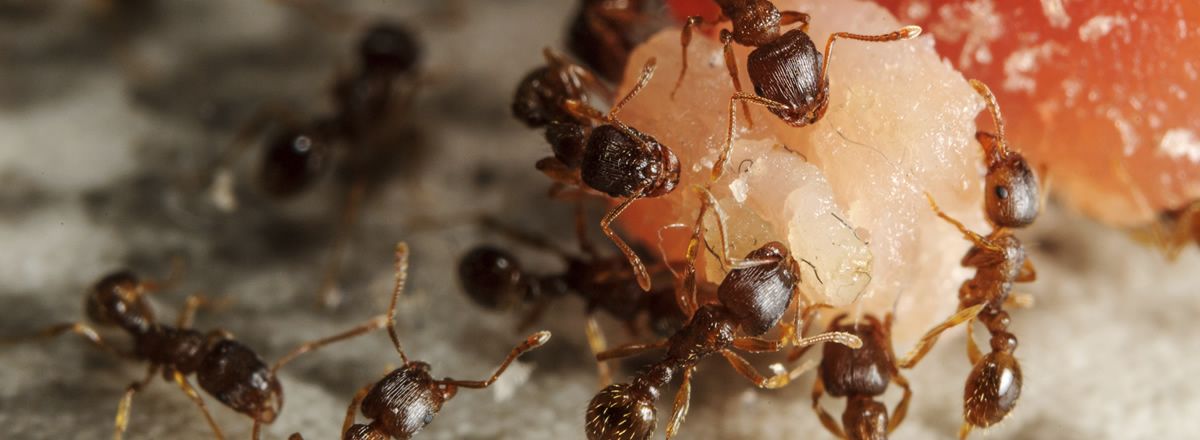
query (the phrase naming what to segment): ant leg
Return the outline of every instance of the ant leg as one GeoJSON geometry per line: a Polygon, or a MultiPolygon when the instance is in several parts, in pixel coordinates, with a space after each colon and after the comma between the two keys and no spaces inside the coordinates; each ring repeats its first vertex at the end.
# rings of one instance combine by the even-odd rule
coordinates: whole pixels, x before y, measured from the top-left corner
{"type": "MultiPolygon", "coordinates": [[[[622,97],[615,105],[611,107],[604,119],[606,121],[614,121],[617,113],[629,102],[642,91],[649,82],[653,75],[657,64],[656,58],[650,57],[645,63],[638,79],[633,88],[622,97]]],[[[635,135],[634,139],[638,139],[635,135]]]]}
{"type": "Polygon", "coordinates": [[[577,171],[572,169],[555,157],[551,156],[538,160],[535,165],[536,169],[541,172],[553,181],[571,186],[577,186],[580,181],[577,171]]]}
{"type": "Polygon", "coordinates": [[[352,185],[342,209],[342,215],[335,233],[335,240],[328,259],[318,294],[318,303],[327,308],[336,307],[341,301],[341,294],[337,289],[337,279],[349,237],[360,213],[360,208],[366,189],[366,183],[364,179],[359,179],[352,185]]]}
{"type": "Polygon", "coordinates": [[[273,374],[299,356],[331,344],[366,334],[388,326],[389,322],[388,317],[382,315],[374,318],[365,323],[338,334],[324,338],[304,343],[294,349],[282,357],[272,366],[271,371],[273,374]]]}
{"type": "MultiPolygon", "coordinates": [[[[730,97],[729,108],[729,113],[727,135],[726,141],[723,149],[712,169],[711,180],[716,181],[721,177],[724,171],[724,166],[728,159],[731,152],[736,123],[736,102],[741,101],[744,107],[744,111],[748,117],[749,114],[747,103],[752,103],[769,108],[786,108],[786,105],[775,101],[752,94],[749,94],[739,91],[730,97]]],[[[747,120],[749,123],[749,116],[747,120]]]]}
{"type": "Polygon", "coordinates": [[[1035,297],[1031,294],[1019,292],[1011,292],[1004,302],[1004,306],[1007,308],[1020,308],[1025,309],[1033,307],[1035,303],[1035,297]]]}
{"type": "Polygon", "coordinates": [[[600,361],[627,357],[639,354],[643,352],[667,347],[670,341],[665,339],[651,343],[630,343],[596,354],[596,359],[600,361]]]}
{"type": "Polygon", "coordinates": [[[962,425],[960,426],[959,435],[958,435],[960,440],[966,440],[969,436],[969,435],[972,430],[974,426],[969,423],[964,421],[962,425]]]}
{"type": "Polygon", "coordinates": [[[507,368],[515,359],[527,352],[543,345],[550,339],[551,333],[547,331],[540,331],[530,336],[520,344],[512,349],[510,353],[489,379],[482,381],[465,381],[450,379],[448,378],[437,382],[443,385],[449,385],[459,387],[479,389],[486,388],[492,384],[507,368]]]}
{"type": "Polygon", "coordinates": [[[677,434],[687,414],[690,407],[691,381],[693,368],[688,368],[684,370],[680,387],[674,399],[671,418],[666,430],[666,439],[671,439],[677,434]]]}
{"type": "Polygon", "coordinates": [[[972,366],[976,365],[982,359],[983,355],[978,346],[973,335],[974,332],[973,327],[973,319],[972,321],[968,321],[966,329],[967,349],[967,353],[969,361],[972,366]]]}
{"type": "Polygon", "coordinates": [[[899,427],[906,416],[912,395],[912,391],[908,381],[904,376],[898,372],[893,376],[892,380],[903,389],[903,394],[902,398],[896,407],[889,422],[887,431],[889,434],[899,427]]]}
{"type": "Polygon", "coordinates": [[[987,241],[987,239],[981,235],[972,231],[960,222],[942,211],[930,194],[926,191],[925,195],[931,207],[937,216],[941,218],[957,228],[964,236],[967,239],[977,246],[990,251],[998,253],[1002,252],[1002,249],[987,241]]]}
{"type": "MultiPolygon", "coordinates": [[[[607,350],[607,343],[602,330],[594,317],[589,316],[587,320],[585,329],[588,343],[593,355],[597,356],[607,350]]],[[[607,361],[597,360],[597,367],[600,385],[600,389],[612,383],[610,367],[607,361]]]]}
{"type": "MultiPolygon", "coordinates": [[[[832,306],[827,304],[813,304],[815,305],[806,306],[803,313],[803,324],[800,333],[796,334],[794,341],[802,340],[804,334],[807,334],[811,325],[815,320],[814,318],[821,308],[832,308],[832,306]]],[[[811,345],[798,346],[794,348],[787,358],[788,363],[794,362],[804,355],[810,349],[815,345],[811,345]]],[[[801,324],[796,324],[798,328],[801,324]]],[[[797,316],[800,316],[799,311],[797,316]]]]}
{"type": "Polygon", "coordinates": [[[689,16],[681,32],[681,45],[682,51],[681,56],[682,66],[679,75],[670,95],[671,100],[674,100],[677,92],[681,85],[688,69],[688,50],[692,37],[692,28],[703,23],[703,17],[699,16],[689,16]]]}
{"type": "Polygon", "coordinates": [[[730,350],[726,349],[721,351],[722,355],[738,373],[752,382],[759,388],[772,389],[777,389],[787,385],[791,380],[790,375],[786,372],[781,373],[768,378],[761,375],[751,364],[738,354],[730,350]]]}
{"type": "Polygon", "coordinates": [[[180,388],[193,402],[200,410],[218,440],[223,440],[224,437],[220,429],[206,407],[203,399],[180,371],[172,371],[172,375],[173,379],[180,388]]]}
{"type": "Polygon", "coordinates": [[[14,338],[6,338],[0,341],[0,347],[4,347],[28,340],[51,338],[56,337],[68,332],[73,333],[86,339],[99,348],[114,355],[124,358],[130,358],[133,354],[124,352],[104,341],[102,337],[91,327],[83,323],[76,322],[74,323],[65,323],[52,326],[31,335],[14,338]]]}
{"type": "Polygon", "coordinates": [[[608,236],[627,258],[633,270],[639,286],[644,291],[650,291],[651,287],[651,282],[647,270],[642,262],[635,252],[611,229],[610,225],[631,203],[639,198],[633,197],[627,199],[612,209],[604,216],[600,222],[601,229],[607,237],[608,236]]]}
{"type": "Polygon", "coordinates": [[[598,256],[596,249],[588,235],[587,220],[587,211],[584,197],[577,197],[575,202],[574,217],[577,242],[581,251],[582,252],[594,258],[598,256]]]}
{"type": "Polygon", "coordinates": [[[800,30],[807,34],[810,20],[810,15],[806,13],[795,11],[781,11],[781,17],[780,26],[785,26],[797,23],[801,23],[800,30]]]}
{"type": "Polygon", "coordinates": [[[909,25],[890,33],[878,35],[863,35],[844,32],[840,32],[832,34],[827,41],[824,52],[824,62],[822,66],[821,77],[824,84],[828,84],[828,68],[831,61],[831,55],[834,42],[838,39],[843,38],[871,42],[885,42],[906,40],[917,37],[921,34],[922,30],[919,26],[909,25]]]}
{"type": "MultiPolygon", "coordinates": [[[[742,94],[743,90],[739,74],[735,55],[732,48],[733,36],[730,31],[723,29],[720,34],[720,39],[723,45],[723,54],[726,67],[735,89],[735,94],[742,94]]],[[[753,126],[753,122],[749,112],[749,106],[743,101],[743,109],[746,114],[747,126],[753,126]]]]}
{"type": "Polygon", "coordinates": [[[177,326],[181,329],[186,329],[191,328],[196,311],[202,307],[217,307],[222,306],[232,301],[227,298],[223,298],[216,300],[201,294],[193,294],[186,299],[184,307],[177,319],[177,326]]]}
{"type": "Polygon", "coordinates": [[[813,385],[811,397],[812,399],[812,407],[825,428],[836,438],[843,439],[847,438],[839,423],[820,405],[820,400],[824,393],[824,386],[822,378],[818,377],[813,385]]]}
{"type": "Polygon", "coordinates": [[[124,394],[118,405],[118,411],[115,419],[114,440],[121,440],[127,427],[132,400],[133,396],[153,380],[160,367],[156,364],[152,364],[148,366],[145,377],[141,380],[128,385],[124,394]]]}
{"type": "Polygon", "coordinates": [[[1031,282],[1036,280],[1037,278],[1036,270],[1030,258],[1026,258],[1023,263],[1017,276],[1015,281],[1020,282],[1031,282]]]}
{"type": "Polygon", "coordinates": [[[941,333],[960,324],[971,322],[980,312],[984,308],[985,304],[980,304],[969,308],[963,309],[952,315],[943,322],[929,330],[918,342],[916,346],[902,359],[897,364],[898,368],[908,369],[913,368],[929,351],[936,343],[941,333]]]}
{"type": "Polygon", "coordinates": [[[354,423],[355,417],[362,402],[376,383],[371,383],[366,385],[357,391],[347,409],[341,432],[344,437],[345,433],[350,430],[354,423]]]}

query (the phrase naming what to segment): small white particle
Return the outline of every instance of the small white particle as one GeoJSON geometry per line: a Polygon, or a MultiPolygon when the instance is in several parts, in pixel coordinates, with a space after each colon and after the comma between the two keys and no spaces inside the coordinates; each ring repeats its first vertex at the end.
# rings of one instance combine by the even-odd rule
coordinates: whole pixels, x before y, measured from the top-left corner
{"type": "Polygon", "coordinates": [[[1078,28],[1079,37],[1082,42],[1092,42],[1110,33],[1116,26],[1128,26],[1128,21],[1120,16],[1110,16],[1098,15],[1090,19],[1078,28]]]}
{"type": "Polygon", "coordinates": [[[743,177],[733,180],[729,185],[729,189],[735,200],[739,203],[743,203],[746,201],[749,189],[748,185],[743,177]]]}
{"type": "Polygon", "coordinates": [[[1044,14],[1052,27],[1061,28],[1066,28],[1071,21],[1070,17],[1066,12],[1062,0],[1041,0],[1042,9],[1044,14]]]}
{"type": "Polygon", "coordinates": [[[1200,140],[1191,130],[1178,128],[1169,130],[1165,133],[1159,145],[1159,150],[1165,154],[1172,158],[1185,158],[1194,163],[1200,163],[1200,140]]]}

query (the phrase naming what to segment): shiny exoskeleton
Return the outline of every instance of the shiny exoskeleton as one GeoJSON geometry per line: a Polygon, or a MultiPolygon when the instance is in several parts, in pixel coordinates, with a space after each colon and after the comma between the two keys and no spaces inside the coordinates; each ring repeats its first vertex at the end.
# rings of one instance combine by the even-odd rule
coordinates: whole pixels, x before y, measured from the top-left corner
{"type": "MultiPolygon", "coordinates": [[[[546,343],[551,337],[550,332],[544,331],[534,333],[513,349],[505,360],[488,380],[480,381],[465,381],[448,378],[434,379],[430,373],[430,365],[424,362],[409,359],[401,347],[395,327],[394,318],[398,298],[403,292],[407,280],[408,248],[405,243],[399,243],[396,248],[395,273],[395,285],[386,320],[390,338],[404,365],[389,373],[379,380],[362,388],[354,397],[348,409],[342,430],[342,439],[347,440],[367,440],[408,439],[414,436],[433,420],[445,402],[455,397],[458,388],[482,389],[491,385],[506,369],[519,356],[546,343]],[[356,414],[359,410],[370,421],[365,424],[354,424],[356,414]]],[[[293,434],[292,439],[303,438],[298,434],[293,434]]]]}
{"type": "Polygon", "coordinates": [[[651,289],[650,277],[640,258],[609,226],[634,200],[660,196],[672,192],[680,179],[680,163],[673,152],[653,137],[621,122],[616,116],[620,109],[638,94],[651,79],[656,64],[653,58],[647,62],[636,85],[604,115],[581,100],[589,96],[585,81],[589,77],[581,67],[571,65],[547,52],[549,67],[532,72],[518,88],[513,108],[517,117],[532,127],[547,126],[546,137],[552,146],[555,155],[538,161],[537,168],[561,186],[578,188],[624,200],[605,215],[600,223],[601,229],[617,246],[630,262],[639,286],[647,292],[651,289]]]}
{"type": "MultiPolygon", "coordinates": [[[[655,405],[660,389],[667,385],[678,375],[682,376],[680,389],[675,398],[671,421],[666,431],[667,438],[674,437],[686,415],[690,397],[690,378],[697,363],[712,354],[720,354],[742,375],[759,387],[776,388],[786,385],[791,379],[787,372],[766,378],[732,349],[750,352],[771,352],[781,350],[790,339],[770,340],[758,337],[779,323],[794,298],[799,296],[798,284],[800,275],[798,265],[781,243],[771,242],[749,253],[744,261],[731,262],[732,269],[718,287],[718,303],[705,304],[697,309],[689,309],[691,317],[687,324],[667,340],[646,344],[629,344],[598,355],[601,360],[632,355],[649,349],[666,348],[667,352],[663,358],[640,371],[631,382],[611,385],[599,392],[589,403],[585,419],[587,437],[591,440],[642,440],[650,438],[655,431],[657,422],[655,405]]],[[[793,342],[799,346],[829,341],[856,347],[862,344],[856,337],[843,333],[827,333],[793,342]]],[[[681,304],[695,304],[681,299],[681,304]]]]}
{"type": "MultiPolygon", "coordinates": [[[[967,379],[964,394],[964,422],[960,431],[960,438],[966,438],[974,427],[988,427],[1001,421],[1012,411],[1020,395],[1022,383],[1022,373],[1014,352],[1017,346],[1017,337],[1008,331],[1010,319],[1006,306],[1023,302],[1011,296],[1014,283],[1035,281],[1036,273],[1021,242],[1013,233],[1013,229],[1031,224],[1036,218],[1041,204],[1037,177],[1020,154],[1008,149],[999,107],[987,86],[972,79],[971,84],[986,101],[997,128],[997,134],[980,132],[976,135],[983,147],[987,168],[985,192],[985,214],[993,229],[987,236],[972,231],[940,210],[930,197],[929,202],[938,215],[958,228],[974,245],[962,259],[962,265],[977,269],[974,277],[964,282],[959,291],[959,311],[982,305],[976,318],[986,327],[990,335],[990,352],[985,355],[980,352],[971,336],[972,320],[968,321],[968,357],[974,366],[967,379]]],[[[944,328],[939,328],[929,332],[900,366],[910,368],[928,351],[944,328]]]]}
{"type": "Polygon", "coordinates": [[[630,54],[636,45],[661,28],[662,23],[646,11],[649,2],[644,0],[583,0],[568,29],[566,44],[571,53],[606,80],[614,83],[620,82],[630,54]]]}
{"type": "MultiPolygon", "coordinates": [[[[713,169],[714,179],[721,175],[731,147],[737,101],[762,105],[788,124],[797,127],[803,127],[814,123],[823,117],[829,105],[829,89],[828,64],[836,39],[850,39],[873,42],[886,42],[910,39],[920,35],[921,27],[907,26],[894,32],[878,35],[863,35],[844,32],[833,33],[826,42],[823,56],[807,33],[810,16],[806,13],[794,11],[780,11],[770,0],[715,0],[722,13],[717,22],[730,21],[733,29],[723,29],[720,34],[724,49],[725,62],[737,93],[730,98],[728,142],[713,169]],[[739,45],[756,48],[747,56],[747,69],[755,94],[743,93],[732,46],[735,42],[739,45]],[[800,27],[781,33],[781,27],[800,22],[800,27]]],[[[681,36],[683,66],[675,86],[677,92],[685,76],[688,64],[687,48],[691,40],[692,28],[703,23],[702,17],[694,16],[688,19],[681,36]]]]}
{"type": "Polygon", "coordinates": [[[301,345],[272,365],[266,364],[260,356],[221,329],[205,333],[190,328],[195,309],[206,301],[198,296],[190,297],[175,327],[158,322],[145,295],[157,286],[153,283],[141,281],[129,271],[118,271],[103,277],[86,293],[85,308],[88,319],[96,325],[118,327],[132,338],[132,350],[128,351],[114,347],[102,339],[94,329],[83,323],[70,323],[53,326],[41,332],[40,337],[56,336],[69,332],[85,337],[98,346],[123,358],[146,362],[148,366],[146,377],[128,386],[118,408],[115,425],[114,438],[121,439],[126,428],[133,396],[148,384],[160,369],[164,379],[178,385],[200,409],[217,438],[225,438],[187,376],[194,374],[199,387],[228,407],[254,419],[253,437],[257,438],[261,424],[272,424],[283,407],[283,391],[275,372],[295,357],[328,344],[382,328],[386,322],[381,316],[341,334],[301,345]]]}

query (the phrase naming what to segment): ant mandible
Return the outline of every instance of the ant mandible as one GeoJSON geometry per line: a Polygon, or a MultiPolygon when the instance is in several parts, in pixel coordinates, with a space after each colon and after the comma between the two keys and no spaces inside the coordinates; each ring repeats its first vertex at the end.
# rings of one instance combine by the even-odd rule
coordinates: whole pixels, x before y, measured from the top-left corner
{"type": "MultiPolygon", "coordinates": [[[[342,430],[342,438],[346,440],[361,440],[408,439],[414,436],[433,420],[445,402],[455,397],[458,388],[482,389],[491,386],[514,360],[525,353],[541,346],[551,338],[551,332],[541,331],[533,334],[513,349],[497,369],[486,381],[467,381],[448,378],[437,380],[430,375],[430,365],[422,361],[410,360],[402,349],[395,327],[394,317],[398,299],[404,289],[407,280],[408,246],[402,242],[396,246],[395,275],[395,285],[386,320],[389,336],[403,363],[401,367],[392,371],[376,382],[365,386],[356,393],[348,408],[342,430]],[[354,424],[355,414],[360,408],[363,416],[371,420],[368,424],[354,424]]],[[[292,434],[292,439],[303,439],[299,434],[292,434]]]]}
{"type": "MultiPolygon", "coordinates": [[[[839,344],[828,344],[824,346],[816,380],[812,390],[812,406],[824,426],[837,438],[855,440],[885,440],[904,420],[912,394],[908,381],[899,371],[891,340],[892,314],[887,315],[883,322],[870,314],[857,322],[842,324],[847,315],[842,314],[831,321],[828,331],[853,334],[863,341],[862,347],[853,350],[839,344]],[[847,401],[840,425],[820,404],[820,399],[826,391],[833,397],[846,397],[847,401]],[[887,407],[874,399],[883,394],[892,381],[903,389],[903,395],[889,418],[887,407]]],[[[977,305],[958,312],[934,328],[950,328],[975,317],[984,306],[977,305]]],[[[818,309],[814,307],[806,311],[805,325],[814,321],[811,315],[818,309]]],[[[800,358],[808,347],[794,351],[789,360],[800,358]]]]}
{"type": "MultiPolygon", "coordinates": [[[[357,50],[358,70],[337,79],[331,93],[334,104],[333,114],[298,121],[285,110],[271,107],[265,108],[253,115],[236,136],[230,153],[223,163],[233,163],[258,135],[273,125],[277,127],[266,139],[258,169],[258,183],[267,194],[279,200],[297,196],[327,173],[338,161],[351,180],[327,266],[319,289],[319,302],[328,307],[340,302],[335,289],[339,268],[351,228],[357,220],[360,206],[371,181],[379,179],[379,154],[394,146],[387,128],[409,105],[415,94],[417,82],[415,76],[422,50],[411,31],[400,24],[383,22],[373,25],[360,39],[357,50]]],[[[223,166],[214,184],[214,199],[231,210],[235,203],[227,188],[232,179],[223,166]]]]}
{"type": "Polygon", "coordinates": [[[283,389],[277,377],[278,370],[298,356],[329,344],[381,329],[387,324],[386,317],[380,316],[340,334],[302,344],[269,366],[252,350],[234,339],[229,332],[219,329],[204,333],[191,328],[195,310],[210,300],[197,295],[190,296],[175,326],[159,323],[145,295],[159,288],[159,284],[139,280],[132,272],[116,271],[102,278],[88,291],[85,300],[87,319],[99,326],[116,326],[129,335],[134,344],[131,352],[116,348],[101,338],[94,328],[82,322],[67,323],[52,326],[36,334],[34,338],[54,337],[71,332],[87,339],[100,348],[121,358],[149,363],[145,377],[128,385],[119,405],[115,420],[114,439],[120,440],[126,430],[133,396],[151,382],[161,368],[163,380],[174,382],[200,410],[217,439],[224,439],[223,434],[208,411],[203,399],[187,377],[194,374],[199,387],[233,410],[251,417],[254,421],[252,437],[257,440],[262,424],[272,424],[283,407],[283,389]]]}
{"type": "MultiPolygon", "coordinates": [[[[834,33],[827,39],[823,57],[807,33],[810,16],[806,13],[795,11],[781,11],[769,0],[715,0],[722,12],[717,22],[732,21],[732,31],[723,28],[719,36],[724,46],[724,59],[736,92],[730,99],[728,136],[726,144],[712,170],[713,180],[719,178],[730,153],[735,124],[735,105],[740,100],[749,121],[748,102],[765,107],[786,123],[795,127],[803,127],[814,123],[823,117],[829,105],[829,77],[828,66],[834,44],[838,39],[850,39],[871,42],[885,42],[905,40],[917,37],[922,29],[914,25],[906,26],[896,31],[879,35],[864,35],[845,32],[834,33]],[[742,87],[732,46],[734,42],[755,49],[748,55],[747,69],[755,94],[744,93],[742,87]],[[781,27],[800,22],[800,27],[781,34],[781,27]]],[[[687,49],[692,37],[692,28],[705,22],[699,15],[688,18],[681,34],[682,67],[671,96],[673,97],[684,79],[688,65],[687,49]]]]}
{"type": "MultiPolygon", "coordinates": [[[[927,193],[929,203],[938,216],[955,226],[974,245],[962,259],[962,265],[977,268],[974,277],[964,282],[959,291],[959,310],[983,306],[977,317],[967,321],[967,352],[973,368],[967,379],[964,395],[964,420],[959,433],[960,438],[966,438],[974,427],[988,427],[1004,419],[1014,408],[1021,392],[1022,375],[1018,360],[1013,355],[1017,345],[1017,338],[1009,332],[1010,318],[1004,307],[1028,305],[1032,300],[1011,293],[1013,283],[1035,281],[1036,273],[1032,261],[1027,259],[1024,247],[1012,230],[1033,223],[1041,206],[1037,176],[1019,153],[1008,150],[1000,108],[987,86],[977,80],[970,80],[971,85],[985,100],[997,129],[997,134],[979,132],[976,136],[983,148],[988,170],[985,179],[985,214],[994,231],[985,236],[976,233],[942,211],[927,193]],[[972,324],[975,318],[983,323],[990,333],[991,352],[984,356],[977,347],[972,334],[972,324]]],[[[926,354],[946,327],[940,327],[929,331],[899,365],[903,368],[911,368],[926,354]]]]}
{"type": "MultiPolygon", "coordinates": [[[[633,202],[641,198],[658,197],[672,192],[680,179],[680,162],[673,152],[654,138],[623,123],[616,117],[617,113],[647,85],[653,75],[656,63],[655,58],[647,61],[635,86],[605,114],[584,103],[576,96],[562,96],[549,89],[553,85],[544,83],[541,92],[553,99],[537,101],[554,109],[556,101],[577,121],[596,121],[601,124],[595,127],[579,122],[571,123],[569,119],[547,129],[547,137],[556,155],[540,160],[537,164],[538,169],[559,184],[598,192],[624,200],[606,214],[600,222],[601,229],[616,245],[629,261],[639,286],[645,291],[651,290],[651,280],[645,266],[637,254],[611,228],[611,223],[633,202]]],[[[523,96],[532,96],[518,91],[518,101],[523,96]]]]}
{"type": "MultiPolygon", "coordinates": [[[[588,440],[645,440],[653,435],[657,422],[655,405],[660,389],[670,383],[677,374],[682,374],[682,382],[674,400],[672,415],[666,433],[668,439],[674,437],[686,416],[690,402],[691,377],[695,367],[702,359],[714,354],[721,354],[737,372],[761,388],[777,388],[785,385],[802,371],[785,372],[768,378],[763,376],[732,348],[754,353],[780,351],[789,341],[800,347],[822,342],[834,342],[858,349],[863,342],[853,335],[836,331],[801,339],[798,311],[795,325],[778,341],[759,337],[779,323],[791,303],[799,301],[800,268],[783,243],[770,242],[752,251],[743,260],[732,260],[723,252],[721,259],[731,269],[717,289],[718,302],[695,307],[695,280],[682,280],[678,285],[679,303],[691,305],[687,310],[691,320],[668,339],[646,344],[628,344],[597,355],[598,361],[629,356],[653,349],[665,348],[668,352],[662,359],[639,372],[631,382],[610,385],[599,392],[589,403],[585,420],[588,440]]],[[[689,268],[681,277],[693,278],[704,213],[712,202],[710,193],[703,203],[687,252],[689,268]]],[[[727,250],[723,225],[718,214],[723,250],[727,250]]]]}
{"type": "MultiPolygon", "coordinates": [[[[658,286],[648,293],[641,291],[623,257],[610,257],[578,256],[535,236],[491,222],[492,227],[517,241],[559,257],[566,265],[562,273],[539,275],[526,272],[517,257],[506,251],[492,246],[478,246],[463,256],[459,266],[459,279],[464,290],[476,304],[493,310],[506,309],[519,303],[532,303],[533,307],[518,328],[522,329],[534,324],[552,300],[571,294],[579,295],[585,302],[587,319],[585,328],[589,344],[594,354],[606,351],[607,343],[598,323],[593,315],[597,311],[603,311],[623,324],[630,335],[638,335],[640,319],[645,316],[649,327],[657,334],[669,335],[679,328],[686,318],[677,306],[673,285],[658,286]]],[[[606,362],[599,362],[598,366],[600,381],[604,386],[612,382],[606,362]]],[[[652,264],[651,268],[666,268],[666,263],[652,264]]],[[[651,270],[653,276],[662,270],[651,270]]]]}

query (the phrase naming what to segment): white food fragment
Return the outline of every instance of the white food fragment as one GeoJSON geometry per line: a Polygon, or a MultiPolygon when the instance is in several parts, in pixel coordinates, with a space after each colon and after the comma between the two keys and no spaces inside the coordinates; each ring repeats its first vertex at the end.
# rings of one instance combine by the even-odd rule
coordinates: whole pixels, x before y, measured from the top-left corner
{"type": "Polygon", "coordinates": [[[735,200],[740,203],[745,202],[749,188],[744,179],[739,178],[729,184],[729,189],[735,200]]]}
{"type": "Polygon", "coordinates": [[[1052,27],[1061,28],[1065,28],[1069,25],[1071,20],[1064,7],[1062,0],[1041,0],[1041,4],[1043,12],[1052,27]]]}
{"type": "Polygon", "coordinates": [[[1109,16],[1099,15],[1090,19],[1078,28],[1080,40],[1084,42],[1091,42],[1107,35],[1117,26],[1127,26],[1128,22],[1124,17],[1118,16],[1109,16]]]}
{"type": "Polygon", "coordinates": [[[1184,158],[1194,163],[1200,163],[1200,139],[1191,130],[1179,128],[1166,131],[1159,145],[1159,150],[1173,159],[1184,158]]]}
{"type": "Polygon", "coordinates": [[[1028,47],[1013,51],[1004,62],[1005,81],[1002,88],[1011,91],[1023,91],[1033,95],[1036,88],[1036,82],[1031,75],[1036,72],[1039,63],[1048,61],[1056,55],[1062,55],[1068,53],[1065,49],[1053,42],[1048,42],[1037,46],[1028,47]]]}

